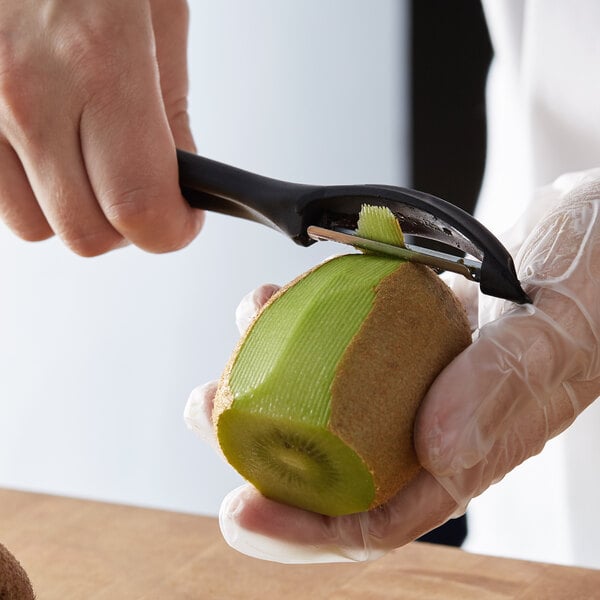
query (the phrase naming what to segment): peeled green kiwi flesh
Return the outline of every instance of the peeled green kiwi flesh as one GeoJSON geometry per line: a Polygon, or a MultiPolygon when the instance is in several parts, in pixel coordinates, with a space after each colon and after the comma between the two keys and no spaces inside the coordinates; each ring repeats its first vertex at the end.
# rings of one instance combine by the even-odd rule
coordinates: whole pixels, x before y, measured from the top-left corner
{"type": "MultiPolygon", "coordinates": [[[[342,255],[324,262],[282,288],[264,306],[241,339],[220,380],[215,400],[213,420],[221,450],[232,466],[268,498],[333,517],[372,509],[391,498],[418,473],[420,467],[413,446],[413,427],[418,406],[438,373],[472,341],[466,313],[449,288],[428,267],[385,256],[367,253],[342,255]]],[[[361,211],[358,233],[369,238],[403,246],[403,238],[397,220],[387,208],[365,206],[361,211]]]]}

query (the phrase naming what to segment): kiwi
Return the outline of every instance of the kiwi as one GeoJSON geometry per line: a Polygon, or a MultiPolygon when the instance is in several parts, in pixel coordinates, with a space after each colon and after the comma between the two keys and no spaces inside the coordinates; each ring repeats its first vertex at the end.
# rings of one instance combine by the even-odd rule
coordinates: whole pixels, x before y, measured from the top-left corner
{"type": "Polygon", "coordinates": [[[15,557],[9,552],[7,548],[0,544],[0,600],[33,600],[35,596],[29,579],[25,571],[15,557]]]}
{"type": "MultiPolygon", "coordinates": [[[[281,289],[262,309],[237,346],[221,378],[215,398],[213,420],[220,446],[230,464],[268,498],[327,515],[335,516],[363,511],[384,503],[412,479],[420,469],[413,445],[412,431],[418,405],[439,372],[471,342],[470,330],[465,312],[448,287],[427,267],[376,254],[349,254],[326,261],[281,289]]],[[[397,220],[389,210],[378,207],[362,207],[359,234],[402,246],[403,239],[397,220]]]]}

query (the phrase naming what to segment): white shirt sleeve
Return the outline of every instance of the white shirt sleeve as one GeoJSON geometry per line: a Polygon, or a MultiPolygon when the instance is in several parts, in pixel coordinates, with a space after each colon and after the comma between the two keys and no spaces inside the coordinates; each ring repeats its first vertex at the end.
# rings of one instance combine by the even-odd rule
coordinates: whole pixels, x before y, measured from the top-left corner
{"type": "Polygon", "coordinates": [[[494,58],[490,72],[487,91],[488,131],[487,163],[477,216],[498,234],[510,227],[536,195],[534,190],[551,183],[564,173],[587,170],[600,166],[600,37],[600,2],[593,0],[578,0],[569,4],[559,0],[483,0],[494,51],[494,58]]]}

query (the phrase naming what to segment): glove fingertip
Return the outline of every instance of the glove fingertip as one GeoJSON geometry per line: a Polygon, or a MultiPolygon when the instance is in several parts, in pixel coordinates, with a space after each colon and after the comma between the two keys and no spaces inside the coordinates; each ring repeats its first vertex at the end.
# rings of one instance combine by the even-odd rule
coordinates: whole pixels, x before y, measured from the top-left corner
{"type": "Polygon", "coordinates": [[[212,423],[212,414],[214,398],[218,385],[217,381],[212,381],[194,389],[191,393],[186,403],[183,414],[184,421],[187,427],[203,440],[210,444],[213,447],[218,448],[218,443],[215,437],[214,430],[212,423]]]}
{"type": "MultiPolygon", "coordinates": [[[[345,546],[340,538],[338,528],[344,528],[344,518],[333,518],[337,526],[328,526],[331,518],[276,502],[261,495],[256,489],[249,485],[245,485],[229,493],[223,501],[219,515],[220,528],[225,541],[234,549],[253,558],[286,564],[307,564],[353,562],[359,560],[373,559],[382,553],[367,552],[362,543],[357,547],[349,548],[345,546]]],[[[354,533],[357,529],[353,514],[347,527],[354,533]]],[[[362,541],[359,531],[358,538],[362,541]]]]}
{"type": "Polygon", "coordinates": [[[280,287],[273,284],[264,284],[250,292],[243,297],[238,306],[235,313],[235,319],[238,330],[240,334],[244,333],[259,311],[263,306],[280,287]]]}

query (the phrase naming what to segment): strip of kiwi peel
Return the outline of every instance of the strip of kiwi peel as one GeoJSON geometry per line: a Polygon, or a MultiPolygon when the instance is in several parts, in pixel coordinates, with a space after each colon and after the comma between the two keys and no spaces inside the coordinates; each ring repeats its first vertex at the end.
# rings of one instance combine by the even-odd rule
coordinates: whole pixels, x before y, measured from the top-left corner
{"type": "MultiPolygon", "coordinates": [[[[369,510],[386,502],[418,474],[420,467],[413,445],[413,427],[418,406],[438,373],[472,341],[466,313],[450,289],[429,268],[392,257],[365,253],[338,256],[322,263],[283,287],[265,304],[237,345],[222,375],[215,398],[213,421],[220,446],[229,463],[266,497],[325,515],[336,516],[369,510]]],[[[398,245],[404,244],[398,221],[387,208],[363,206],[357,231],[360,236],[398,245]]]]}

